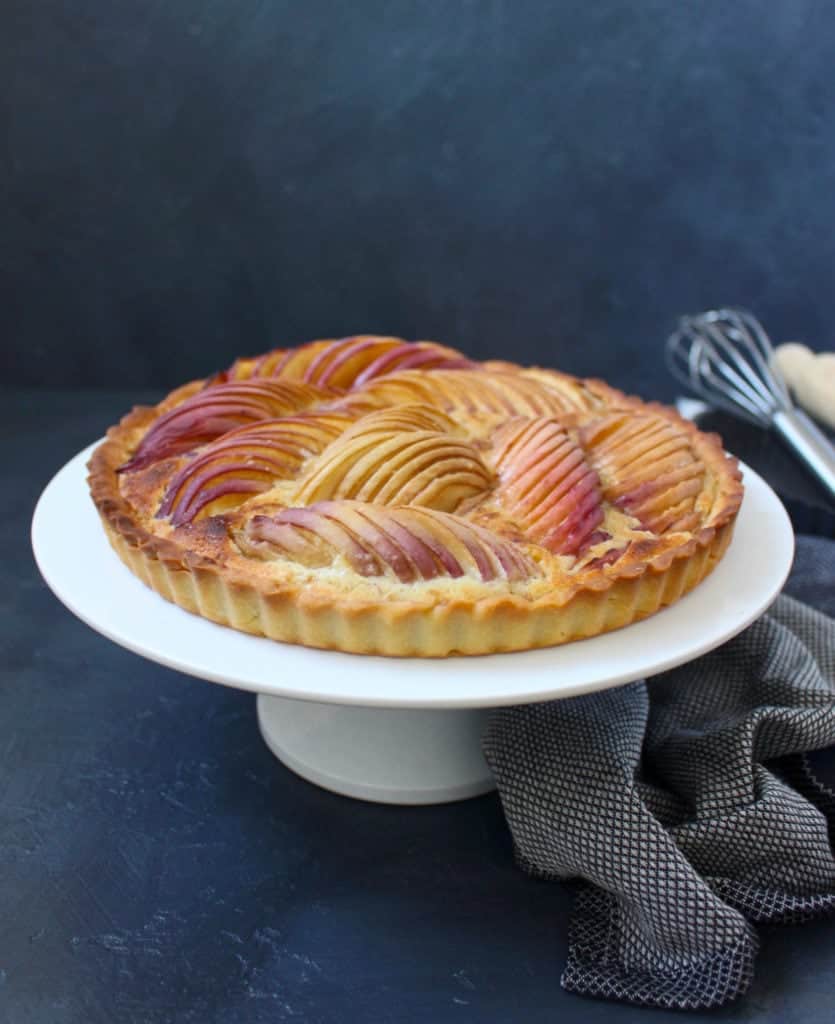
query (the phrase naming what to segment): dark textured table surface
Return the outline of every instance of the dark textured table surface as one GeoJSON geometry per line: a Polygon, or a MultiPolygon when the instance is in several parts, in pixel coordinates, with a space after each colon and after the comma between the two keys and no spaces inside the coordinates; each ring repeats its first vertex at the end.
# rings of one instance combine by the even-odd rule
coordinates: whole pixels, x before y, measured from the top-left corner
{"type": "MultiPolygon", "coordinates": [[[[361,803],[327,793],[295,777],[268,752],[258,734],[253,696],[178,675],[121,650],[74,619],[45,588],[32,561],[27,532],[35,499],[51,475],[140,395],[107,393],[50,394],[33,392],[2,395],[0,423],[6,527],[0,534],[0,707],[0,1020],[5,1024],[129,1024],[273,1022],[509,1022],[683,1020],[682,1016],[581,1000],[559,988],[571,892],[560,884],[533,881],[513,867],[509,837],[495,796],[439,807],[404,809],[361,803]]],[[[692,1019],[829,1022],[835,981],[835,922],[763,931],[756,983],[747,998],[730,1008],[692,1019]]],[[[750,443],[768,463],[770,447],[756,438],[750,443]]]]}

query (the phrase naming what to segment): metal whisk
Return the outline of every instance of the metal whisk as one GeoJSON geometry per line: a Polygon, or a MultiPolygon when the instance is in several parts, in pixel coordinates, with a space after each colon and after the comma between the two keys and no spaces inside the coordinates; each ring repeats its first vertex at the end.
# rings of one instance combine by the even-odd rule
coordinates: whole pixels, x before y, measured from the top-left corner
{"type": "Polygon", "coordinates": [[[762,427],[772,427],[799,456],[835,498],[835,447],[804,412],[795,406],[784,381],[773,363],[773,347],[763,327],[752,314],[738,309],[720,309],[681,318],[678,328],[667,341],[666,352],[668,367],[677,379],[709,404],[762,427]]]}

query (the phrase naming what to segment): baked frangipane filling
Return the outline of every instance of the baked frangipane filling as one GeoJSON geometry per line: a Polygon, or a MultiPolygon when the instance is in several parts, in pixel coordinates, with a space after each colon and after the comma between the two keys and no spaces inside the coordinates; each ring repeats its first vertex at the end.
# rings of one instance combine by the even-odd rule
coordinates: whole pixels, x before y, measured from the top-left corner
{"type": "Polygon", "coordinates": [[[256,358],[238,359],[226,372],[180,387],[155,407],[137,407],[110,431],[90,462],[91,491],[112,545],[131,570],[162,596],[211,620],[278,640],[359,653],[436,656],[521,650],[564,643],[628,625],[679,599],[709,573],[727,548],[742,495],[740,473],[716,436],[703,434],[669,408],[628,397],[600,382],[502,362],[476,363],[448,346],[363,335],[272,351],[256,358]]]}

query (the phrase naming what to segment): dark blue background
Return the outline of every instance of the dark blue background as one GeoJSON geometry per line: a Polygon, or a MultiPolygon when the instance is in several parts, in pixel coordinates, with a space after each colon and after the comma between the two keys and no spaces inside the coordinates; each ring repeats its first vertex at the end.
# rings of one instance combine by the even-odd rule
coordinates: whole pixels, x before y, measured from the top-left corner
{"type": "MultiPolygon", "coordinates": [[[[560,364],[653,397],[675,392],[656,355],[678,314],[729,301],[756,308],[774,334],[832,348],[829,319],[835,260],[835,6],[822,0],[492,2],[379,0],[0,0],[0,388],[0,447],[6,528],[0,532],[0,1024],[275,1024],[422,1024],[426,1022],[681,1021],[683,1017],[570,998],[559,989],[572,893],[518,872],[496,796],[445,807],[410,809],[358,803],[319,790],[284,770],[259,739],[252,696],[181,677],[124,652],[69,616],[38,577],[25,536],[36,496],[54,471],[136,401],[267,346],[365,330],[440,338],[473,353],[560,364]]],[[[800,929],[764,929],[755,985],[745,1001],[699,1020],[824,1022],[832,1018],[833,928],[822,921],[800,929]]],[[[799,474],[764,433],[724,426],[729,445],[795,498],[809,498],[799,474]]]]}
{"type": "Polygon", "coordinates": [[[4,207],[0,237],[2,381],[26,385],[169,386],[224,364],[238,352],[366,330],[445,340],[475,354],[554,362],[572,371],[605,375],[622,386],[669,398],[673,386],[654,366],[656,349],[679,313],[728,302],[755,307],[779,339],[798,335],[814,345],[831,345],[828,319],[835,261],[834,10],[825,0],[716,3],[509,0],[361,0],[176,0],[0,0],[0,192],[4,207]]]}

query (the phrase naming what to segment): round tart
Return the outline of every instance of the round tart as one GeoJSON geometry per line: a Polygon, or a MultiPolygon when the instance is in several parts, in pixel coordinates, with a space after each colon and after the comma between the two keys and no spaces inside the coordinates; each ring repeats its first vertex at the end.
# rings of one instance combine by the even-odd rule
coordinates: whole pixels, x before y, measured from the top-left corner
{"type": "Polygon", "coordinates": [[[286,642],[358,653],[429,656],[515,651],[564,643],[628,625],[677,600],[710,573],[729,543],[742,495],[739,470],[716,436],[703,434],[669,408],[626,396],[602,382],[504,362],[474,362],[448,346],[383,337],[362,336],[314,343],[239,360],[217,376],[185,384],[154,407],[137,407],[112,429],[89,463],[91,492],[113,548],[132,571],[166,599],[216,622],[286,642]]]}

